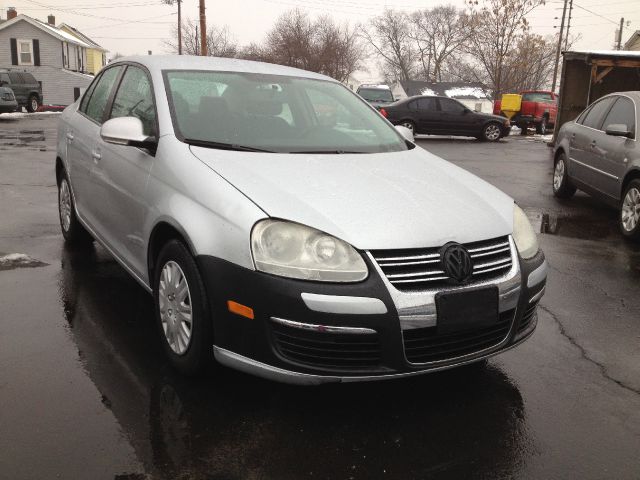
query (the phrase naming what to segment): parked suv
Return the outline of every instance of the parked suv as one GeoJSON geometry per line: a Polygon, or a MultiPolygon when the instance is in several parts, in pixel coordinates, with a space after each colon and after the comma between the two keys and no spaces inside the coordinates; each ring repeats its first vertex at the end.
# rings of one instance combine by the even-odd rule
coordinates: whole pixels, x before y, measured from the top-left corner
{"type": "Polygon", "coordinates": [[[547,266],[531,225],[512,199],[486,182],[416,146],[408,129],[392,126],[367,103],[337,81],[318,74],[282,66],[232,59],[178,56],[148,56],[117,60],[102,70],[79,101],[65,109],[59,125],[56,167],[60,222],[65,241],[79,245],[98,240],[153,297],[159,337],[170,361],[187,374],[199,370],[212,355],[222,364],[271,379],[304,384],[383,379],[413,375],[474,362],[514,347],[531,336],[536,326],[536,305],[544,293],[547,266]]]}
{"type": "Polygon", "coordinates": [[[556,197],[571,198],[578,188],[603,201],[619,209],[619,223],[622,233],[627,237],[640,240],[640,153],[637,146],[638,128],[640,121],[640,91],[617,93],[605,96],[592,104],[573,121],[563,124],[556,139],[554,161],[553,191],[556,197]]]}
{"type": "Polygon", "coordinates": [[[42,104],[43,100],[42,89],[40,84],[31,73],[24,71],[20,71],[13,69],[0,69],[0,86],[8,87],[12,89],[19,107],[25,107],[28,112],[35,112],[42,104]]]}
{"type": "Polygon", "coordinates": [[[395,101],[391,90],[388,85],[380,84],[361,84],[357,89],[356,93],[359,95],[373,106],[377,108],[383,107],[389,105],[395,101]]]}

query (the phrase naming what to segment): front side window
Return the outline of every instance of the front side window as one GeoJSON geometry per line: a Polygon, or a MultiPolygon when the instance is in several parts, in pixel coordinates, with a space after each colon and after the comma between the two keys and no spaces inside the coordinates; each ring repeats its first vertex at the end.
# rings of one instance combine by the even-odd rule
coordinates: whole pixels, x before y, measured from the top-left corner
{"type": "Polygon", "coordinates": [[[603,129],[606,129],[609,125],[620,124],[625,125],[630,132],[635,133],[635,110],[633,102],[629,99],[624,97],[619,97],[609,112],[603,123],[603,129]]]}
{"type": "Polygon", "coordinates": [[[101,125],[104,115],[106,106],[113,88],[115,82],[122,68],[121,66],[115,66],[105,71],[98,80],[96,86],[93,91],[86,107],[86,115],[94,120],[101,125]]]}
{"type": "Polygon", "coordinates": [[[32,40],[18,40],[17,43],[18,49],[18,53],[19,65],[33,65],[33,47],[32,40]]]}
{"type": "Polygon", "coordinates": [[[441,110],[448,113],[459,114],[463,113],[466,109],[466,107],[460,103],[454,100],[441,98],[439,99],[441,110]]]}
{"type": "Polygon", "coordinates": [[[583,125],[594,129],[601,129],[601,127],[604,115],[607,113],[611,105],[615,99],[615,97],[609,97],[599,101],[592,106],[584,118],[583,125]]]}
{"type": "Polygon", "coordinates": [[[9,75],[10,81],[11,79],[11,84],[18,85],[23,84],[24,82],[22,77],[19,73],[15,72],[10,72],[9,75]]]}
{"type": "Polygon", "coordinates": [[[138,118],[143,122],[145,136],[155,136],[156,122],[155,108],[150,81],[147,75],[142,69],[133,66],[129,66],[126,71],[114,100],[110,117],[111,118],[130,116],[138,118]]]}
{"type": "Polygon", "coordinates": [[[374,153],[407,150],[407,144],[391,126],[356,95],[341,84],[329,81],[283,76],[234,72],[192,71],[164,71],[166,89],[171,107],[173,122],[177,136],[187,142],[229,144],[282,153],[323,152],[341,152],[374,153]]]}

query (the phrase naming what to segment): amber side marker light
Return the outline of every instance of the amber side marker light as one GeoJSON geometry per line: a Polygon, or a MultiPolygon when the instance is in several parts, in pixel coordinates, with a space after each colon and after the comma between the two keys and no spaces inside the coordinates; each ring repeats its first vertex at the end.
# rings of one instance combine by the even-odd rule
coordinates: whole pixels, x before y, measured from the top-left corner
{"type": "Polygon", "coordinates": [[[234,301],[228,300],[227,302],[228,310],[233,313],[250,319],[254,319],[254,312],[252,308],[246,306],[241,304],[234,301]]]}

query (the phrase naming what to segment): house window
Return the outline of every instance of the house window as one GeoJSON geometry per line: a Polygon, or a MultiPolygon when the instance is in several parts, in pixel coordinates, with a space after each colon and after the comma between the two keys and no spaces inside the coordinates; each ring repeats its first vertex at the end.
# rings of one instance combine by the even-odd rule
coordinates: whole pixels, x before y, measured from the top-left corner
{"type": "Polygon", "coordinates": [[[33,44],[32,40],[20,40],[20,38],[17,42],[18,48],[18,55],[19,65],[34,65],[33,56],[33,44]]]}

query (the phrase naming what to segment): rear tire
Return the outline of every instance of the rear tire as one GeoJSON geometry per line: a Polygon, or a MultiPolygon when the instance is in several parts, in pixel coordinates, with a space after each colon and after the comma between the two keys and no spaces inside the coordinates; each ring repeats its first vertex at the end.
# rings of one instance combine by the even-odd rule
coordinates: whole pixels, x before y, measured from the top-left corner
{"type": "Polygon", "coordinates": [[[415,125],[412,121],[408,120],[403,120],[405,121],[401,121],[398,125],[408,128],[415,136],[416,134],[415,125]]]}
{"type": "Polygon", "coordinates": [[[166,355],[173,367],[187,375],[195,375],[202,372],[211,361],[212,355],[212,321],[209,310],[205,287],[195,261],[187,247],[181,241],[173,239],[167,242],[161,250],[155,263],[153,291],[156,321],[161,342],[166,355]]]}
{"type": "Polygon", "coordinates": [[[566,199],[570,198],[576,193],[576,187],[571,184],[567,167],[566,156],[564,153],[560,153],[557,157],[554,163],[554,169],[552,186],[554,195],[559,198],[566,199]]]}
{"type": "Polygon", "coordinates": [[[619,219],[621,231],[625,237],[634,240],[640,240],[640,179],[634,179],[627,185],[623,194],[620,209],[620,215],[619,219]]]}
{"type": "Polygon", "coordinates": [[[63,171],[58,183],[58,204],[60,225],[63,236],[66,242],[71,245],[78,246],[89,246],[93,241],[92,237],[79,221],[76,215],[75,204],[67,174],[63,171]]]}
{"type": "Polygon", "coordinates": [[[32,94],[29,98],[27,105],[27,110],[29,113],[33,113],[37,111],[40,106],[40,102],[38,96],[34,94],[32,94]]]}

